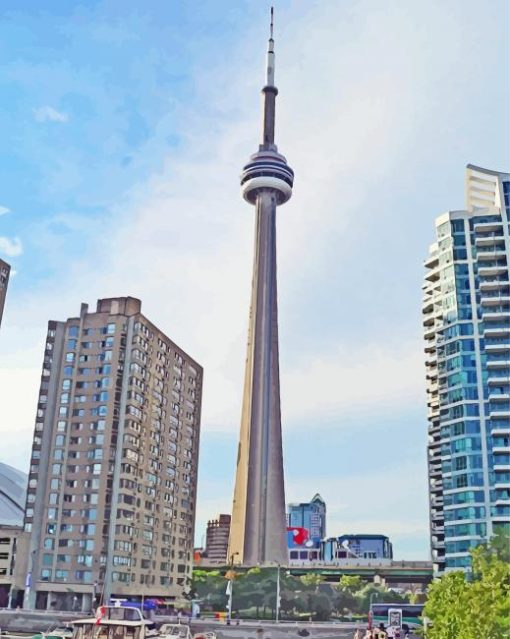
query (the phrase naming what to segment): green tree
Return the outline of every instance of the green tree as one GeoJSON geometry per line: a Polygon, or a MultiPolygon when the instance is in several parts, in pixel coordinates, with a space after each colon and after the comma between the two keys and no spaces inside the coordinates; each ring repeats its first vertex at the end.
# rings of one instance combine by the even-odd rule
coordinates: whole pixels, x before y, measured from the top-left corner
{"type": "Polygon", "coordinates": [[[508,550],[508,536],[505,543],[499,535],[490,547],[480,546],[472,551],[472,575],[457,571],[448,573],[429,587],[428,598],[423,615],[433,623],[427,633],[427,639],[510,639],[510,565],[502,558],[508,550]]]}
{"type": "Polygon", "coordinates": [[[313,573],[309,573],[301,576],[300,579],[301,583],[305,586],[311,588],[316,588],[325,581],[325,576],[313,573]]]}
{"type": "Polygon", "coordinates": [[[353,594],[361,589],[365,584],[365,583],[360,576],[342,575],[339,581],[339,587],[344,591],[349,592],[353,594]]]}
{"type": "Polygon", "coordinates": [[[332,610],[332,605],[330,597],[325,593],[317,593],[312,596],[312,610],[315,620],[322,621],[326,621],[330,619],[332,610]]]}

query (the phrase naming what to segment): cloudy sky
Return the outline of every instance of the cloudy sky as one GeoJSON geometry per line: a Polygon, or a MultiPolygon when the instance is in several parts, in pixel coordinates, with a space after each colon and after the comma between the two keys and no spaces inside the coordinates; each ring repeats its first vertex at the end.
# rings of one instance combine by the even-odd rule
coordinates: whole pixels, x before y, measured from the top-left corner
{"type": "MultiPolygon", "coordinates": [[[[0,339],[0,460],[27,469],[47,320],[77,315],[81,301],[93,305],[98,297],[132,295],[142,299],[145,314],[205,367],[197,542],[201,539],[207,519],[230,508],[239,422],[252,261],[254,213],[239,197],[238,177],[242,166],[258,145],[268,5],[264,0],[153,0],[143,3],[127,0],[48,1],[3,0],[0,12],[0,253],[14,268],[0,339]]],[[[329,505],[328,534],[375,532],[390,534],[398,558],[427,559],[426,407],[420,320],[422,261],[433,238],[435,216],[464,205],[464,167],[468,162],[500,170],[509,170],[509,5],[508,1],[434,0],[276,0],[277,142],[296,173],[294,198],[278,212],[278,232],[282,400],[287,500],[305,501],[319,491],[329,505]]]]}

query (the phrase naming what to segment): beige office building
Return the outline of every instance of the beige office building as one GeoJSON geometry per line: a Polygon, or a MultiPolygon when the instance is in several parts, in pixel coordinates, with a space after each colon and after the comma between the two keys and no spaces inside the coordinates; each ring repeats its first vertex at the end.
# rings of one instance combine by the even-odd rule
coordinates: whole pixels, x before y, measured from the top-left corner
{"type": "Polygon", "coordinates": [[[98,300],[96,312],[89,313],[88,306],[82,303],[80,315],[63,322],[49,321],[33,443],[24,527],[32,535],[28,582],[32,585],[25,594],[25,605],[38,608],[89,609],[92,602],[111,598],[157,597],[170,600],[180,596],[191,575],[195,513],[203,368],[141,314],[141,301],[130,297],[98,300]]]}
{"type": "Polygon", "coordinates": [[[1,325],[8,285],[10,272],[10,266],[0,258],[0,325],[1,325]]]}

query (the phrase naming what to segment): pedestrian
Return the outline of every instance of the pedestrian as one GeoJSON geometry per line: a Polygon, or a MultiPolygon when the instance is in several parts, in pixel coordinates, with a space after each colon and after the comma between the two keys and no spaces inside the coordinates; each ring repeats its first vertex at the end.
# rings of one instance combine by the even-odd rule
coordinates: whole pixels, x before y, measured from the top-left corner
{"type": "Polygon", "coordinates": [[[373,633],[371,629],[367,629],[364,637],[362,638],[365,639],[374,639],[374,637],[373,633]]]}
{"type": "Polygon", "coordinates": [[[353,639],[363,639],[362,636],[361,630],[358,627],[355,632],[353,636],[353,639]]]}
{"type": "Polygon", "coordinates": [[[377,629],[375,637],[378,639],[388,639],[388,635],[385,628],[384,623],[381,622],[379,625],[378,629],[377,629]]]}

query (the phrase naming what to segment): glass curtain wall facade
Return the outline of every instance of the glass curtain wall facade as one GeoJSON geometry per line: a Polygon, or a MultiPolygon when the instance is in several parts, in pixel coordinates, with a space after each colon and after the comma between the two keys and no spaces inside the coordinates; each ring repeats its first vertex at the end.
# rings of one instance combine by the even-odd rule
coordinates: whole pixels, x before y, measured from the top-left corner
{"type": "Polygon", "coordinates": [[[431,545],[434,570],[439,573],[453,569],[469,569],[471,548],[491,538],[498,528],[510,529],[510,366],[509,209],[510,175],[468,165],[466,173],[467,210],[449,212],[436,219],[437,241],[431,246],[426,266],[423,305],[423,322],[425,342],[428,409],[428,457],[431,545]]]}
{"type": "Polygon", "coordinates": [[[290,503],[287,507],[287,526],[294,527],[305,528],[309,534],[309,538],[314,541],[319,542],[326,537],[326,504],[320,495],[316,494],[309,503],[290,503]]]}

